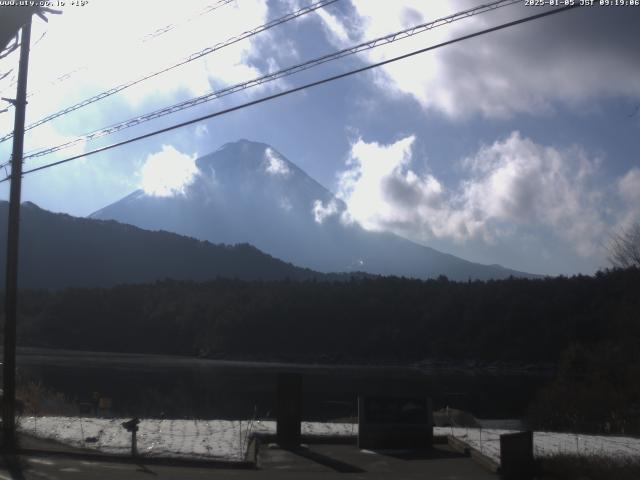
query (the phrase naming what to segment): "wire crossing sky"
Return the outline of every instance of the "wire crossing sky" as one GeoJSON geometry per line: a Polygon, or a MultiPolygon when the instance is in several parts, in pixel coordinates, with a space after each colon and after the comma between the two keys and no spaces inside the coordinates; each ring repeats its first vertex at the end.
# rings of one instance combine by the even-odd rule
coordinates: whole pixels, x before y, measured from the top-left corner
{"type": "MultiPolygon", "coordinates": [[[[196,18],[214,11],[219,8],[237,0],[220,0],[200,10],[196,15],[187,19],[183,22],[174,23],[166,25],[142,36],[139,39],[140,42],[147,42],[167,33],[178,27],[187,25],[196,18]]],[[[76,73],[83,70],[87,70],[90,66],[85,64],[56,77],[48,82],[49,85],[54,85],[57,83],[69,80],[76,73]]],[[[32,50],[40,43],[46,34],[45,30],[36,41],[32,42],[32,50]]],[[[15,87],[17,75],[13,75],[11,82],[2,92],[12,87],[15,87]]],[[[33,90],[27,94],[29,98],[43,91],[42,89],[35,92],[33,90]]]]}
{"type": "MultiPolygon", "coordinates": [[[[640,8],[586,7],[482,35],[400,61],[387,61],[553,9],[512,1],[450,0],[446,2],[341,0],[244,39],[71,111],[65,109],[180,62],[200,52],[310,5],[302,0],[234,0],[207,14],[200,14],[215,4],[208,0],[193,0],[187,9],[177,2],[94,0],[82,8],[67,8],[47,25],[35,21],[33,38],[43,38],[31,54],[29,90],[43,92],[28,99],[27,124],[61,113],[27,132],[25,146],[28,170],[47,168],[47,175],[26,175],[23,198],[50,210],[85,216],[139,190],[155,196],[150,175],[177,171],[175,165],[197,175],[196,159],[243,138],[270,145],[335,194],[350,220],[368,230],[389,232],[469,260],[541,274],[591,273],[608,266],[606,246],[610,234],[640,218],[640,162],[637,145],[640,115],[633,115],[640,100],[640,60],[635,49],[640,8]],[[51,79],[63,79],[52,88],[51,79]]],[[[335,205],[323,202],[308,209],[311,219],[336,215],[335,205]]],[[[11,114],[0,114],[0,133],[12,130],[11,114]]],[[[14,54],[0,61],[0,73],[16,67],[14,54]]],[[[0,156],[9,159],[11,142],[0,143],[0,156]]],[[[0,90],[10,83],[11,74],[0,80],[0,90]]],[[[174,180],[188,182],[189,174],[174,180]]]]}
{"type": "MultiPolygon", "coordinates": [[[[72,147],[86,141],[102,137],[140,124],[145,122],[189,108],[250,88],[256,87],[315,67],[333,61],[387,44],[395,42],[466,18],[519,2],[521,0],[500,0],[492,3],[467,10],[423,24],[418,25],[371,40],[328,54],[300,63],[272,73],[215,91],[121,122],[100,129],[84,135],[66,143],[42,149],[25,155],[24,159],[34,158],[42,156],[72,147]]],[[[29,126],[32,128],[66,112],[60,112],[29,126]]],[[[95,97],[90,103],[101,98],[95,97]]],[[[76,110],[72,106],[68,111],[76,110]]]]}
{"type": "Polygon", "coordinates": [[[141,39],[141,41],[145,42],[158,37],[165,34],[170,31],[179,26],[185,26],[194,19],[200,16],[205,15],[212,12],[221,7],[226,5],[237,0],[218,0],[218,1],[204,8],[195,15],[187,19],[183,22],[178,24],[172,23],[158,29],[148,34],[144,35],[141,39]]]}
{"type": "MultiPolygon", "coordinates": [[[[322,79],[291,89],[230,108],[157,130],[138,137],[104,147],[69,158],[23,171],[24,175],[39,171],[102,152],[153,136],[196,123],[223,115],[284,96],[363,72],[405,59],[459,42],[531,21],[539,19],[579,7],[577,5],[564,7],[534,15],[503,24],[484,30],[460,37],[399,56],[338,75],[322,79]]],[[[12,177],[8,175],[0,183],[8,180],[12,177]]]]}
{"type": "MultiPolygon", "coordinates": [[[[45,117],[37,121],[26,126],[25,131],[30,130],[49,121],[120,92],[137,84],[187,64],[212,53],[277,26],[312,12],[318,9],[337,2],[339,0],[322,0],[320,1],[291,13],[221,42],[191,54],[186,58],[180,61],[158,71],[155,71],[144,76],[119,85],[45,117]]],[[[0,138],[0,143],[12,138],[13,133],[9,132],[0,138]]],[[[228,0],[223,3],[228,3],[232,0],[228,0]]],[[[168,29],[161,32],[166,33],[168,29]]]]}

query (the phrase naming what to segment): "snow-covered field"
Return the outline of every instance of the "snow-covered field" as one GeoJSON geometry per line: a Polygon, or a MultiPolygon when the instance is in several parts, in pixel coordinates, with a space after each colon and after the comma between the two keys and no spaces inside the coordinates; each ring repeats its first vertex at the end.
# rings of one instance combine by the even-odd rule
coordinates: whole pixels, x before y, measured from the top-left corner
{"type": "MultiPolygon", "coordinates": [[[[140,424],[138,435],[138,451],[144,456],[162,456],[212,458],[238,461],[244,459],[251,433],[263,433],[276,434],[276,424],[272,421],[249,421],[144,419],[140,424]]],[[[130,450],[131,435],[120,424],[127,419],[84,418],[78,417],[23,417],[19,422],[19,428],[22,432],[45,439],[53,440],[75,447],[95,449],[106,453],[127,454],[130,450]]],[[[534,446],[536,457],[560,453],[640,458],[640,439],[630,437],[581,435],[546,432],[534,432],[534,446]]],[[[434,435],[452,435],[499,462],[499,435],[505,433],[512,433],[513,430],[435,427],[434,435]]],[[[325,423],[303,422],[302,428],[303,434],[323,436],[330,435],[357,435],[358,425],[347,423],[325,423]]]]}
{"type": "MultiPolygon", "coordinates": [[[[640,438],[617,436],[605,436],[547,432],[534,432],[534,455],[539,457],[560,454],[597,455],[622,458],[640,458],[640,438]]],[[[514,433],[514,430],[486,429],[452,427],[436,427],[433,433],[437,435],[452,435],[499,463],[500,459],[500,447],[499,438],[501,434],[514,433]]]]}
{"type": "MultiPolygon", "coordinates": [[[[276,434],[276,425],[275,421],[199,420],[143,419],[140,424],[137,438],[139,454],[147,456],[163,456],[222,459],[239,461],[244,459],[251,433],[276,434]]],[[[87,418],[79,417],[22,417],[17,427],[23,432],[44,439],[53,440],[73,447],[93,449],[112,454],[129,454],[131,447],[131,434],[124,429],[121,424],[128,419],[87,418]]],[[[357,425],[342,423],[327,423],[303,422],[302,431],[303,435],[357,435],[357,425]]]]}

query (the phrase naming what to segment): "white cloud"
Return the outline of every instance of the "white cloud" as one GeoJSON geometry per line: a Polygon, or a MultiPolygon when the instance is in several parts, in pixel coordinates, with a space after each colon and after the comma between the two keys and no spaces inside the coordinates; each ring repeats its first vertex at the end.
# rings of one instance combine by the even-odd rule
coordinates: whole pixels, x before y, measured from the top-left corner
{"type": "Polygon", "coordinates": [[[337,214],[339,210],[337,202],[331,199],[325,206],[321,200],[315,200],[313,205],[312,212],[316,223],[321,224],[328,218],[332,216],[337,214]]]}
{"type": "Polygon", "coordinates": [[[630,203],[640,204],[640,168],[634,167],[629,170],[625,176],[620,179],[618,183],[618,191],[623,198],[630,203]]]}
{"type": "MultiPolygon", "coordinates": [[[[187,6],[179,2],[159,2],[151,0],[93,0],[83,8],[65,7],[62,15],[51,16],[49,24],[34,22],[34,39],[46,30],[48,36],[32,48],[29,75],[29,92],[35,94],[30,98],[27,113],[30,122],[120,84],[162,69],[185,59],[190,55],[265,23],[268,17],[267,0],[244,0],[219,7],[213,12],[197,16],[198,12],[211,3],[207,0],[191,0],[187,6]],[[143,35],[171,24],[177,26],[164,35],[142,42],[143,35]],[[51,80],[83,67],[66,81],[50,84],[51,80]]],[[[257,53],[256,37],[234,44],[124,90],[111,97],[52,122],[57,129],[62,125],[71,126],[80,134],[113,122],[112,111],[114,102],[122,102],[134,111],[141,108],[146,112],[158,105],[172,104],[178,96],[196,96],[210,92],[213,85],[218,87],[261,75],[260,71],[247,63],[249,58],[257,53]]],[[[123,115],[132,115],[124,108],[118,107],[119,121],[123,115]]]]}
{"type": "MultiPolygon", "coordinates": [[[[101,11],[86,11],[83,17],[86,24],[92,24],[86,15],[101,15],[101,23],[106,23],[108,27],[92,26],[93,29],[112,28],[109,24],[111,19],[118,21],[119,37],[139,34],[153,30],[152,25],[175,24],[176,28],[166,34],[144,43],[134,42],[131,49],[131,42],[124,42],[127,48],[120,50],[117,58],[120,69],[125,70],[127,77],[147,72],[157,66],[163,66],[174,61],[183,59],[195,52],[233,37],[251,28],[266,23],[268,8],[265,0],[246,0],[223,6],[210,13],[185,21],[185,8],[183,4],[160,3],[151,0],[135,1],[135,5],[125,1],[102,0],[101,11]],[[122,8],[127,8],[127,18],[136,20],[122,23],[122,8]]],[[[189,64],[186,72],[182,66],[174,72],[176,82],[165,81],[160,83],[164,90],[187,86],[194,94],[202,93],[198,81],[210,77],[226,83],[234,82],[250,68],[242,65],[243,60],[253,52],[253,39],[228,46],[189,64]]],[[[210,2],[203,0],[196,0],[189,3],[188,13],[199,11],[210,2]]],[[[112,36],[105,36],[106,41],[98,43],[98,48],[105,48],[113,52],[112,36]]],[[[107,75],[113,68],[113,54],[106,56],[105,68],[107,75]]],[[[90,38],[97,42],[95,32],[90,38]]]]}
{"type": "Polygon", "coordinates": [[[488,238],[493,237],[492,222],[507,222],[522,226],[543,226],[551,229],[560,237],[572,245],[579,254],[587,256],[594,253],[599,247],[601,237],[606,229],[601,201],[603,194],[595,185],[594,180],[599,168],[599,160],[590,159],[577,147],[563,150],[540,145],[513,132],[507,139],[483,148],[472,158],[465,161],[472,177],[463,182],[461,194],[469,224],[488,238]]]}
{"type": "MultiPolygon", "coordinates": [[[[587,106],[600,99],[621,96],[640,98],[640,59],[635,48],[636,17],[623,9],[595,9],[583,8],[465,41],[385,66],[376,73],[378,83],[390,95],[409,94],[427,110],[437,110],[458,119],[477,114],[493,118],[507,118],[519,113],[544,114],[553,110],[556,105],[587,106]],[[617,72],[603,80],[602,72],[617,72]]],[[[401,2],[374,2],[367,0],[352,0],[354,16],[349,20],[354,32],[359,32],[361,41],[388,34],[421,22],[434,20],[479,4],[466,0],[447,2],[425,2],[421,0],[408,0],[401,2]]],[[[531,14],[531,9],[517,5],[465,19],[365,53],[368,61],[378,61],[531,14]]],[[[345,45],[349,43],[338,23],[325,22],[331,41],[345,45]]]]}
{"type": "Polygon", "coordinates": [[[350,157],[347,162],[348,169],[339,175],[339,197],[346,201],[348,205],[349,218],[357,221],[367,228],[372,229],[384,228],[380,225],[385,223],[385,219],[390,219],[396,213],[393,205],[387,201],[384,184],[398,174],[410,159],[410,149],[415,137],[411,136],[401,140],[391,145],[385,146],[375,143],[369,143],[359,140],[352,145],[350,157]]]}
{"type": "MultiPolygon", "coordinates": [[[[29,155],[32,151],[47,147],[76,141],[76,137],[61,133],[52,123],[46,123],[38,127],[37,131],[30,131],[25,134],[25,155],[29,155]]],[[[87,142],[84,140],[80,140],[72,146],[60,151],[56,152],[50,156],[30,158],[25,159],[25,167],[31,167],[40,164],[82,154],[86,151],[86,146],[87,142]]],[[[0,146],[0,151],[6,149],[9,153],[12,143],[11,139],[0,146]]],[[[86,158],[79,158],[74,162],[79,163],[86,163],[86,158]]]]}
{"type": "Polygon", "coordinates": [[[185,194],[186,187],[192,183],[198,171],[195,162],[197,154],[190,156],[180,152],[170,145],[163,145],[161,151],[149,155],[146,160],[140,171],[141,178],[140,187],[146,194],[153,196],[165,197],[185,194]]]}
{"type": "Polygon", "coordinates": [[[346,28],[338,18],[323,8],[316,10],[316,13],[321,20],[326,29],[331,33],[330,39],[335,37],[338,45],[340,45],[351,40],[350,39],[349,34],[346,28]]]}
{"type": "Polygon", "coordinates": [[[581,255],[591,255],[599,249],[607,227],[605,220],[604,191],[595,185],[599,171],[599,160],[589,158],[577,147],[562,149],[540,145],[515,132],[506,138],[484,147],[462,162],[463,178],[455,187],[449,189],[431,173],[419,174],[412,167],[412,145],[415,137],[407,137],[387,146],[357,140],[352,146],[346,170],[339,175],[338,195],[347,205],[349,216],[367,229],[391,231],[410,238],[425,241],[435,238],[447,238],[462,242],[473,239],[493,244],[531,228],[548,230],[581,255]]]}
{"type": "Polygon", "coordinates": [[[640,222],[640,168],[636,167],[632,167],[617,183],[617,191],[623,202],[624,207],[622,215],[620,216],[618,228],[625,228],[630,224],[636,222],[640,222]]]}
{"type": "Polygon", "coordinates": [[[284,177],[288,176],[291,172],[287,164],[283,159],[279,158],[278,154],[270,148],[267,148],[264,153],[265,161],[265,171],[270,174],[274,176],[280,176],[284,177]]]}

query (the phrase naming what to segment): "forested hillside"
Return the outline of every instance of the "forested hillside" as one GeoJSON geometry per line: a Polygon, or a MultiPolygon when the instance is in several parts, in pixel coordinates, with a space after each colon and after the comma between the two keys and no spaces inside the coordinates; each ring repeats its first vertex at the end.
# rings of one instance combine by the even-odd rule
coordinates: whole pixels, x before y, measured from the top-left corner
{"type": "MultiPolygon", "coordinates": [[[[322,274],[284,262],[262,252],[249,244],[228,245],[216,244],[162,231],[149,231],[112,221],[94,220],[53,213],[42,209],[32,203],[25,202],[21,210],[20,257],[19,283],[24,288],[61,289],[67,287],[107,287],[129,283],[147,283],[166,278],[185,280],[204,281],[222,277],[249,280],[283,280],[287,278],[301,280],[315,278],[335,278],[339,276],[322,274]]],[[[6,251],[8,203],[0,201],[0,251],[6,251]]],[[[0,272],[5,270],[5,254],[0,256],[0,272]]],[[[5,277],[0,275],[0,285],[4,285],[5,277]]]]}
{"type": "Polygon", "coordinates": [[[554,361],[573,343],[591,344],[640,338],[639,269],[628,269],[600,273],[593,277],[552,278],[540,280],[514,279],[483,282],[451,282],[445,279],[422,281],[397,278],[369,278],[340,282],[248,282],[223,279],[204,283],[169,281],[104,289],[70,289],[58,292],[22,292],[18,342],[23,345],[90,350],[167,353],[189,355],[268,358],[326,358],[330,360],[414,361],[429,357],[495,360],[554,361]]]}
{"type": "Polygon", "coordinates": [[[540,280],[513,279],[484,282],[450,282],[445,278],[423,281],[389,277],[356,278],[345,282],[294,281],[254,282],[221,279],[204,283],[169,281],[104,289],[69,289],[57,292],[23,291],[20,298],[19,344],[23,346],[56,347],[67,349],[193,355],[221,358],[335,363],[409,363],[427,359],[525,363],[552,362],[559,366],[558,376],[531,405],[529,419],[533,428],[599,432],[640,433],[640,389],[636,380],[640,371],[640,268],[602,272],[593,277],[551,278],[540,280]]]}

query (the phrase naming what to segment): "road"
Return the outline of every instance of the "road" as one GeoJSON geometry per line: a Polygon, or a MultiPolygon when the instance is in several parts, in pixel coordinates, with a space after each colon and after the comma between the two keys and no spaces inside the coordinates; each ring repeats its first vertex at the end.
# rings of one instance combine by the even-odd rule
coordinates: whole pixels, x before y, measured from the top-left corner
{"type": "Polygon", "coordinates": [[[112,480],[121,479],[179,479],[183,480],[212,479],[262,480],[283,479],[313,480],[318,479],[344,479],[346,472],[349,479],[375,480],[380,479],[415,480],[428,478],[432,480],[496,480],[498,476],[489,472],[470,459],[454,452],[446,447],[438,447],[423,455],[404,455],[397,452],[377,453],[358,450],[355,445],[310,445],[309,447],[292,450],[264,447],[261,451],[258,469],[209,468],[205,466],[163,465],[144,463],[132,463],[122,460],[84,459],[80,456],[42,455],[33,455],[17,457],[5,456],[0,457],[0,480],[41,480],[84,479],[112,480]]]}

